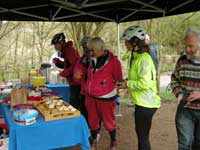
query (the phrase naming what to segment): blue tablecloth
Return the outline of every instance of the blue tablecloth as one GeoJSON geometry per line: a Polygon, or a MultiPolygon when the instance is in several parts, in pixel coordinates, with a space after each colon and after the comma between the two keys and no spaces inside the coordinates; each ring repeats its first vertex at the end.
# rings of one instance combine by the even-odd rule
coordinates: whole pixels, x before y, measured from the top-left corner
{"type": "Polygon", "coordinates": [[[72,146],[77,144],[81,144],[82,148],[82,150],[89,150],[90,144],[88,139],[90,135],[90,133],[86,122],[83,116],[72,118],[45,122],[43,118],[40,115],[38,122],[32,125],[26,126],[21,126],[14,123],[12,114],[8,105],[3,105],[2,107],[5,115],[5,119],[10,131],[9,134],[9,150],[45,150],[57,148],[61,147],[65,147],[72,146]]]}
{"type": "MultiPolygon", "coordinates": [[[[3,111],[1,105],[2,105],[1,101],[2,102],[1,100],[0,105],[0,115],[3,115],[3,111]]],[[[0,94],[0,100],[2,98],[0,94]]]]}
{"type": "Polygon", "coordinates": [[[67,102],[69,102],[70,94],[70,89],[68,88],[70,88],[68,84],[45,84],[46,87],[50,89],[54,92],[58,94],[60,97],[61,95],[63,99],[67,102]]]}

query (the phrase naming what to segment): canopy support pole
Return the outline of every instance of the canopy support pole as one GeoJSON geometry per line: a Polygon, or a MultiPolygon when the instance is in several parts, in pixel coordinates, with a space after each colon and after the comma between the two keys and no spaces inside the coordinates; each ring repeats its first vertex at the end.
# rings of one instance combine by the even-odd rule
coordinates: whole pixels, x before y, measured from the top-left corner
{"type": "Polygon", "coordinates": [[[120,47],[120,32],[119,34],[120,29],[120,25],[117,21],[116,26],[117,24],[117,55],[119,60],[120,58],[120,52],[121,54],[120,47]]]}

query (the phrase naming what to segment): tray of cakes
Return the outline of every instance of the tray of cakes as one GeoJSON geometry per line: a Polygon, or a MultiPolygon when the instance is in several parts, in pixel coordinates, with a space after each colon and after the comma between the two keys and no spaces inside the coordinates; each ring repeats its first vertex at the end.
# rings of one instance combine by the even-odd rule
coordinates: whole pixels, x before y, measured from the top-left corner
{"type": "Polygon", "coordinates": [[[66,102],[61,99],[61,98],[57,96],[54,96],[46,98],[45,97],[44,101],[40,102],[36,104],[35,103],[35,107],[39,110],[43,117],[44,117],[45,121],[56,120],[68,118],[80,116],[80,111],[75,108],[66,102]]]}

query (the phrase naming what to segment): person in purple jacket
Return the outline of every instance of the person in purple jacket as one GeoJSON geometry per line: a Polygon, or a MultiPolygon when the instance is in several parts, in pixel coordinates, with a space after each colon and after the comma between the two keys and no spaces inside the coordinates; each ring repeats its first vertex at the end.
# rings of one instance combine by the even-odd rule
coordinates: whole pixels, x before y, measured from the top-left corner
{"type": "Polygon", "coordinates": [[[92,142],[91,149],[94,150],[98,144],[98,140],[97,136],[99,132],[100,128],[99,122],[102,121],[105,128],[109,133],[111,138],[110,149],[113,150],[116,148],[116,130],[115,111],[117,91],[115,87],[116,82],[122,79],[122,70],[120,62],[113,54],[106,49],[104,41],[99,37],[94,38],[90,39],[87,45],[90,50],[92,50],[92,58],[89,65],[87,72],[87,78],[86,82],[84,86],[86,95],[85,103],[88,114],[88,120],[91,131],[92,137],[92,142]]]}
{"type": "Polygon", "coordinates": [[[88,48],[87,45],[88,42],[91,38],[88,36],[84,36],[81,41],[81,45],[83,50],[83,55],[80,59],[76,64],[74,68],[73,75],[74,81],[75,81],[80,84],[81,84],[81,88],[80,95],[81,99],[80,100],[80,109],[81,113],[85,118],[88,123],[88,118],[87,111],[85,105],[85,95],[84,86],[85,82],[87,79],[87,70],[89,65],[91,52],[88,48]]]}

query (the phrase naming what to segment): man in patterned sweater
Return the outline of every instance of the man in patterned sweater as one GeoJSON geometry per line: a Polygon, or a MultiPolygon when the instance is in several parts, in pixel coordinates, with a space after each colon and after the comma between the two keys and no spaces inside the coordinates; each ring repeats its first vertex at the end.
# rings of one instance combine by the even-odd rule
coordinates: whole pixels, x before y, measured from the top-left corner
{"type": "Polygon", "coordinates": [[[171,84],[173,91],[177,98],[178,106],[175,119],[176,123],[177,134],[178,140],[178,150],[200,150],[200,30],[195,28],[191,28],[186,31],[184,40],[185,48],[185,55],[181,56],[178,60],[174,71],[171,77],[171,84]]]}

